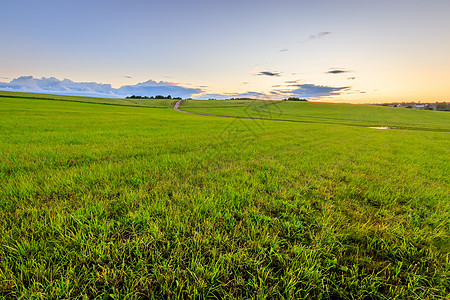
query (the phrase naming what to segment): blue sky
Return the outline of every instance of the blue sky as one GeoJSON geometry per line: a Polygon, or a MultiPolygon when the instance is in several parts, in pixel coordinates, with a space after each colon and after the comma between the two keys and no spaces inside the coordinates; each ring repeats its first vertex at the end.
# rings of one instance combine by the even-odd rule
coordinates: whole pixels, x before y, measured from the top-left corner
{"type": "Polygon", "coordinates": [[[114,97],[123,96],[120,91],[164,94],[170,90],[180,95],[200,98],[250,95],[278,99],[289,96],[297,96],[325,101],[346,102],[421,101],[450,101],[450,86],[447,82],[450,77],[450,0],[422,1],[417,0],[405,1],[295,1],[285,0],[177,1],[109,0],[85,1],[15,0],[2,2],[0,6],[0,37],[3,41],[0,50],[0,89],[59,93],[58,89],[69,94],[77,92],[114,97]],[[107,92],[104,85],[111,85],[107,92]],[[52,81],[53,86],[45,86],[52,81]]]}

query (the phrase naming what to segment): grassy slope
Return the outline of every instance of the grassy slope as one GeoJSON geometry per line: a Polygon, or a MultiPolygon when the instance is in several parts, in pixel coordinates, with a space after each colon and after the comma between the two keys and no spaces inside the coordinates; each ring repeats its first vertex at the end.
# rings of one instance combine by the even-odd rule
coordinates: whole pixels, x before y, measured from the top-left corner
{"type": "Polygon", "coordinates": [[[134,297],[177,297],[189,295],[244,297],[264,296],[284,298],[321,297],[363,298],[372,295],[376,298],[437,298],[448,296],[449,206],[448,191],[449,133],[410,131],[381,131],[358,127],[227,119],[181,114],[169,109],[144,108],[0,97],[0,287],[0,295],[54,297],[97,296],[112,294],[134,297]]]}
{"type": "Polygon", "coordinates": [[[159,108],[170,108],[171,101],[163,99],[154,100],[146,99],[131,99],[109,98],[96,98],[92,97],[70,96],[60,95],[46,94],[28,93],[14,92],[4,91],[0,91],[0,99],[4,98],[8,98],[38,100],[48,100],[59,101],[74,102],[91,103],[111,105],[126,106],[148,107],[159,108]]]}
{"type": "Polygon", "coordinates": [[[319,103],[276,101],[271,102],[267,101],[240,101],[236,100],[228,101],[218,101],[190,100],[183,103],[182,109],[194,112],[202,112],[220,115],[243,116],[289,120],[328,124],[335,124],[361,126],[389,126],[397,128],[438,131],[450,131],[450,114],[446,112],[430,111],[424,111],[409,109],[401,109],[386,107],[362,105],[319,103]]]}

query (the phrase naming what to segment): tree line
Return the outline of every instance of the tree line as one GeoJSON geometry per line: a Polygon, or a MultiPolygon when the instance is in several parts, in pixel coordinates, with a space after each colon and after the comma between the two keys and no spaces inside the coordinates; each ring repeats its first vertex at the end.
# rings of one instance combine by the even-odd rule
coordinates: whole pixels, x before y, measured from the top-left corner
{"type": "Polygon", "coordinates": [[[172,99],[171,95],[165,96],[161,95],[151,96],[150,97],[146,96],[134,95],[130,95],[132,96],[127,96],[126,99],[167,99],[182,100],[182,98],[180,97],[173,97],[172,99]]]}
{"type": "Polygon", "coordinates": [[[284,100],[287,101],[307,101],[309,100],[295,97],[290,97],[284,100]]]}

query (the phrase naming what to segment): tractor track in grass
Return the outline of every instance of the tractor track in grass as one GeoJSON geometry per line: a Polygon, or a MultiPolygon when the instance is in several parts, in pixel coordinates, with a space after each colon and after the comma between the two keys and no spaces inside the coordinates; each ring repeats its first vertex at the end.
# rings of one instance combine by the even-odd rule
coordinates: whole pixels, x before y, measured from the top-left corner
{"type": "Polygon", "coordinates": [[[233,116],[232,116],[211,114],[195,112],[191,112],[182,110],[179,108],[184,100],[179,100],[175,103],[174,108],[174,110],[184,113],[206,116],[219,117],[229,118],[240,119],[260,120],[278,121],[283,122],[297,122],[308,123],[305,121],[285,120],[279,119],[264,118],[254,117],[233,116]]]}
{"type": "Polygon", "coordinates": [[[327,122],[304,121],[300,120],[294,120],[276,119],[272,118],[252,117],[237,116],[221,115],[205,113],[193,112],[181,110],[179,107],[180,107],[183,101],[184,100],[178,100],[174,105],[174,110],[184,113],[196,115],[206,116],[219,117],[228,118],[239,119],[260,120],[274,121],[281,122],[302,123],[319,123],[324,124],[322,123],[328,124],[343,125],[352,126],[365,127],[367,126],[363,126],[348,124],[343,124],[327,122]]]}
{"type": "MultiPolygon", "coordinates": [[[[238,119],[261,120],[294,123],[312,123],[321,124],[338,125],[358,127],[361,127],[373,129],[379,129],[382,127],[378,126],[362,125],[343,123],[340,123],[313,121],[291,120],[279,119],[270,118],[254,117],[234,116],[224,115],[210,114],[208,113],[192,112],[179,109],[183,102],[183,100],[178,100],[174,105],[174,110],[180,112],[189,114],[205,116],[218,117],[238,119]]],[[[400,130],[428,131],[441,132],[449,133],[450,131],[440,130],[412,128],[389,127],[383,126],[383,129],[400,130]]]]}

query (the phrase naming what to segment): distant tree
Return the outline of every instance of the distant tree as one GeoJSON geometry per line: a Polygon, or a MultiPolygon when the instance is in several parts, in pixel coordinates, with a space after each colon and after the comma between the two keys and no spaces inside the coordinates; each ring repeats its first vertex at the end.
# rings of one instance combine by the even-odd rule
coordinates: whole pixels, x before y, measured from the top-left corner
{"type": "Polygon", "coordinates": [[[436,110],[445,111],[446,111],[450,110],[448,103],[444,102],[440,102],[442,103],[437,103],[436,108],[436,110]]]}
{"type": "Polygon", "coordinates": [[[133,95],[125,97],[128,99],[153,99],[153,97],[148,98],[150,97],[147,96],[133,95]]]}
{"type": "Polygon", "coordinates": [[[128,99],[176,99],[180,100],[182,99],[181,97],[177,97],[173,98],[172,97],[171,95],[165,96],[159,95],[153,96],[147,97],[149,96],[140,96],[133,95],[125,97],[128,99]]]}
{"type": "Polygon", "coordinates": [[[295,97],[290,97],[286,100],[289,101],[307,101],[307,99],[303,99],[295,97]]]}

